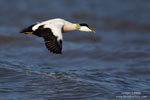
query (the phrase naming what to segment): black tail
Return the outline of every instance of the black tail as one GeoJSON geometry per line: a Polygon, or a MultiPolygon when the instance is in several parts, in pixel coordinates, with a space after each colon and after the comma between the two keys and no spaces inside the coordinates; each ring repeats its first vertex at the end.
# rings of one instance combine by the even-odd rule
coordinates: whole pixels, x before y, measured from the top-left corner
{"type": "Polygon", "coordinates": [[[36,24],[32,25],[20,31],[20,33],[30,34],[33,33],[32,27],[36,24]]]}

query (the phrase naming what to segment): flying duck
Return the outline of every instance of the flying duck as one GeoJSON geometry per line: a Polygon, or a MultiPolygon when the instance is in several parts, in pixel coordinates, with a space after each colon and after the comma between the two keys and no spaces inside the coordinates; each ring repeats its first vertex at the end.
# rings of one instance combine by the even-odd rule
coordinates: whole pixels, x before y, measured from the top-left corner
{"type": "Polygon", "coordinates": [[[75,30],[83,31],[87,32],[91,32],[95,33],[95,31],[90,27],[86,24],[78,24],[72,23],[63,19],[57,18],[56,19],[46,20],[48,21],[39,22],[24,29],[19,33],[31,34],[41,37],[43,37],[45,42],[45,45],[49,51],[50,51],[57,54],[61,54],[62,52],[62,42],[63,38],[62,33],[75,30]]]}

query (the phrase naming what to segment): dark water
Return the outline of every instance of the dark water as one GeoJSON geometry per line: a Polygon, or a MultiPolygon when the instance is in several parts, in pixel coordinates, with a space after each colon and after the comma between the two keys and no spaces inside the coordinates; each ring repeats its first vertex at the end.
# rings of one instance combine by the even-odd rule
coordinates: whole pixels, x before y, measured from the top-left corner
{"type": "Polygon", "coordinates": [[[0,3],[0,56],[0,100],[112,100],[118,99],[125,100],[123,99],[133,100],[150,99],[150,16],[150,0],[40,0],[1,0],[0,3]],[[45,47],[42,39],[35,36],[29,35],[19,34],[19,31],[23,28],[36,22],[59,17],[73,22],[78,23],[87,22],[97,33],[96,35],[89,33],[75,31],[64,35],[63,50],[63,55],[57,55],[50,53],[45,47]]]}

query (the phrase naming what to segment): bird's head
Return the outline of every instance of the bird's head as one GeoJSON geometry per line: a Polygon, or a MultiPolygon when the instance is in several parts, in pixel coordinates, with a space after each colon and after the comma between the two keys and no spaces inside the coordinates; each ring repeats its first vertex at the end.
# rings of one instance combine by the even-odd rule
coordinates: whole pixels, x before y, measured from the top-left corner
{"type": "Polygon", "coordinates": [[[76,24],[76,29],[80,31],[91,32],[96,33],[89,25],[85,24],[76,24]]]}

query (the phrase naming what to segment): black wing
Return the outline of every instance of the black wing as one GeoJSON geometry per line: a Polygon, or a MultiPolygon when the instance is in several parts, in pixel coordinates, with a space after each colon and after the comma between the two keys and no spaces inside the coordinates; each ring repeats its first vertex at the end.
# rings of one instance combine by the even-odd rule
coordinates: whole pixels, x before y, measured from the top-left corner
{"type": "Polygon", "coordinates": [[[62,52],[62,40],[60,40],[58,41],[56,36],[54,35],[53,34],[50,28],[44,28],[44,30],[43,28],[41,32],[43,33],[41,34],[44,39],[45,43],[45,45],[48,49],[49,50],[54,53],[59,54],[63,53],[62,52]]]}

